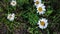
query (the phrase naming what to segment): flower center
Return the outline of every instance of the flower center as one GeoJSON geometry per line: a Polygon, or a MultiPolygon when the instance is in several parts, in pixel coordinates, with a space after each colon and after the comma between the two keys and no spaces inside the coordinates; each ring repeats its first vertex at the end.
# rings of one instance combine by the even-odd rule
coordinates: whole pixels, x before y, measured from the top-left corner
{"type": "Polygon", "coordinates": [[[15,4],[15,2],[12,3],[15,4]]]}
{"type": "Polygon", "coordinates": [[[39,1],[36,1],[36,4],[39,4],[39,1]]]}
{"type": "Polygon", "coordinates": [[[41,12],[42,11],[42,7],[40,7],[37,9],[41,12]]]}
{"type": "Polygon", "coordinates": [[[13,16],[8,17],[11,18],[13,16]]]}
{"type": "Polygon", "coordinates": [[[43,26],[46,24],[44,23],[46,22],[42,21],[39,23],[43,26]]]}

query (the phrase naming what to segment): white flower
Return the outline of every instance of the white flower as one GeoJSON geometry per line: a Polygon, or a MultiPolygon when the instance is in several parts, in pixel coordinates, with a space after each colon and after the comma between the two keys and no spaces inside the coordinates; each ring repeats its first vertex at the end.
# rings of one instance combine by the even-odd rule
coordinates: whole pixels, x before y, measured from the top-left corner
{"type": "Polygon", "coordinates": [[[13,6],[15,6],[17,4],[15,0],[12,0],[10,4],[13,6]]]}
{"type": "Polygon", "coordinates": [[[38,22],[39,28],[43,29],[47,28],[48,22],[47,23],[48,20],[44,18],[40,19],[38,22]]]}
{"type": "Polygon", "coordinates": [[[39,4],[41,4],[41,0],[34,0],[36,8],[39,4]]]}
{"type": "Polygon", "coordinates": [[[41,4],[37,6],[37,13],[42,14],[44,14],[46,10],[44,4],[41,4]]]}
{"type": "Polygon", "coordinates": [[[7,19],[11,21],[13,21],[15,16],[15,14],[13,12],[12,14],[8,14],[7,19]]]}

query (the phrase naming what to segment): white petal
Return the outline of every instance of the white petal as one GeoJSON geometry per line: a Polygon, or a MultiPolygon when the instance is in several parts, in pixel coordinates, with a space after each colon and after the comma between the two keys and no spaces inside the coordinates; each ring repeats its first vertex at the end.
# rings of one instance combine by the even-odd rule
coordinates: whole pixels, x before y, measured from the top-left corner
{"type": "Polygon", "coordinates": [[[44,27],[40,25],[39,24],[39,28],[43,29],[44,27]]]}
{"type": "Polygon", "coordinates": [[[43,9],[43,11],[46,11],[46,9],[43,9]]]}
{"type": "Polygon", "coordinates": [[[44,14],[46,12],[42,11],[40,12],[38,13],[40,14],[44,14]]]}
{"type": "Polygon", "coordinates": [[[34,2],[39,1],[41,4],[41,0],[34,0],[34,2]]]}
{"type": "Polygon", "coordinates": [[[36,2],[36,0],[33,1],[36,2]]]}
{"type": "Polygon", "coordinates": [[[45,6],[41,7],[44,8],[45,8],[45,6]]]}
{"type": "Polygon", "coordinates": [[[13,21],[15,16],[15,14],[13,12],[12,14],[8,14],[7,19],[11,21],[13,21]],[[13,17],[10,17],[11,16],[13,17]]]}

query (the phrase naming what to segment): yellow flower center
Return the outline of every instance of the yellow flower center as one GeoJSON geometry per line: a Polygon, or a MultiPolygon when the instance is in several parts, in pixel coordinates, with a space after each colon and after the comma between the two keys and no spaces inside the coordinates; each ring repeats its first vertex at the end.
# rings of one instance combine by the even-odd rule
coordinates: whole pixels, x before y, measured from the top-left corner
{"type": "Polygon", "coordinates": [[[42,11],[42,7],[39,7],[38,10],[39,11],[41,12],[42,11]]]}
{"type": "Polygon", "coordinates": [[[37,4],[39,4],[39,1],[34,2],[37,4]]]}
{"type": "Polygon", "coordinates": [[[46,24],[44,23],[46,22],[42,21],[39,23],[43,26],[46,24]]]}

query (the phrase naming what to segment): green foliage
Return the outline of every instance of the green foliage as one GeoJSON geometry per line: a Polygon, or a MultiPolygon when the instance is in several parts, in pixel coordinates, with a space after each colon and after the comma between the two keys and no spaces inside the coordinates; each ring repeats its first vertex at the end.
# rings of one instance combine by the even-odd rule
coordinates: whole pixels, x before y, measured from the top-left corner
{"type": "Polygon", "coordinates": [[[36,25],[39,19],[40,18],[36,15],[38,14],[34,14],[29,12],[30,13],[26,13],[23,17],[29,18],[28,19],[31,25],[36,25]]]}
{"type": "MultiPolygon", "coordinates": [[[[60,31],[60,25],[59,24],[60,24],[60,3],[59,0],[49,0],[49,1],[46,1],[44,0],[42,1],[42,3],[45,3],[46,5],[45,6],[46,6],[46,8],[47,9],[44,15],[46,15],[44,17],[46,16],[47,19],[48,19],[48,23],[50,24],[48,26],[47,29],[42,30],[38,28],[38,26],[37,23],[40,18],[39,16],[41,16],[41,15],[39,15],[36,13],[37,12],[36,7],[34,6],[34,3],[33,0],[16,0],[17,1],[17,5],[16,6],[12,6],[10,5],[11,0],[2,0],[0,1],[0,23],[4,23],[6,26],[7,27],[8,33],[7,34],[11,33],[10,34],[14,34],[14,30],[18,28],[20,29],[20,28],[23,30],[24,29],[28,30],[29,33],[31,33],[31,34],[42,34],[42,31],[45,31],[43,32],[44,34],[55,34],[60,31]],[[14,21],[10,21],[7,19],[7,16],[9,13],[15,13],[16,16],[15,16],[15,20],[14,21]],[[25,23],[22,25],[22,23],[25,23]],[[47,33],[44,33],[47,32],[47,33]],[[21,17],[23,17],[21,18],[21,17]],[[22,26],[20,27],[20,26],[22,26]]],[[[43,16],[42,16],[43,17],[43,16]]]]}

